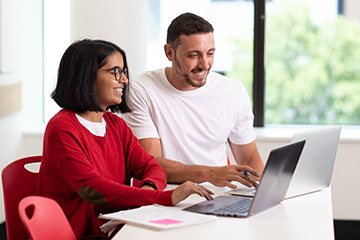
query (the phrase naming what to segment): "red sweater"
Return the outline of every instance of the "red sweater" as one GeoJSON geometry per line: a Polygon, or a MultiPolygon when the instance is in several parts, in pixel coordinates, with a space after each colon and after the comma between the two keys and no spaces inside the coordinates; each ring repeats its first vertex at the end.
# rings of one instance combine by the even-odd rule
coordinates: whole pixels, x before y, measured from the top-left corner
{"type": "Polygon", "coordinates": [[[43,156],[39,176],[39,194],[56,200],[61,206],[73,229],[77,239],[96,234],[102,234],[99,228],[104,222],[98,218],[98,214],[110,212],[152,204],[172,205],[171,195],[173,191],[162,191],[166,186],[166,173],[156,162],[141,146],[124,121],[117,115],[107,112],[103,115],[106,122],[106,136],[102,137],[96,136],[89,132],[77,119],[73,112],[63,109],[56,114],[49,122],[44,135],[43,156]],[[141,183],[148,181],[154,182],[159,190],[149,190],[129,187],[131,177],[141,179],[141,183]]]}

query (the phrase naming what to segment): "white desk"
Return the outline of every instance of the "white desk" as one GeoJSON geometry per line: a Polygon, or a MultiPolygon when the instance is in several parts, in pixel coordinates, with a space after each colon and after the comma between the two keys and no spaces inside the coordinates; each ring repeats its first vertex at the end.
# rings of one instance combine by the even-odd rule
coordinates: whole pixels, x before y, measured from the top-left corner
{"type": "MultiPolygon", "coordinates": [[[[214,222],[162,231],[156,231],[126,224],[113,239],[116,240],[130,239],[161,240],[175,240],[180,239],[191,240],[195,239],[218,240],[244,239],[248,240],[257,239],[274,239],[279,240],[284,239],[289,240],[293,239],[304,240],[314,239],[319,240],[329,240],[334,239],[334,233],[332,207],[331,200],[331,188],[318,192],[286,200],[280,204],[268,210],[248,218],[240,218],[220,217],[214,222]]],[[[178,208],[184,208],[200,201],[204,200],[197,195],[193,195],[176,206],[178,208]]],[[[216,196],[224,193],[225,188],[216,188],[206,184],[205,185],[214,191],[216,196]]],[[[169,189],[174,188],[170,184],[169,189]]]]}

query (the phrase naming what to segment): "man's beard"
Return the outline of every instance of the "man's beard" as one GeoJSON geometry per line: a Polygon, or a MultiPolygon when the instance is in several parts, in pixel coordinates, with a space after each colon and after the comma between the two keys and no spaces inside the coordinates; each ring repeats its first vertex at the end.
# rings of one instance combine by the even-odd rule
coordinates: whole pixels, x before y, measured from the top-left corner
{"type": "MultiPolygon", "coordinates": [[[[199,88],[206,84],[206,80],[208,73],[205,74],[203,79],[202,79],[198,81],[197,80],[195,81],[190,78],[189,74],[181,73],[182,72],[178,71],[182,69],[176,57],[176,53],[175,56],[175,63],[176,67],[175,69],[177,74],[185,79],[186,83],[193,87],[199,88]]],[[[198,68],[193,70],[198,71],[202,71],[200,70],[208,71],[203,69],[202,69],[198,68]]]]}

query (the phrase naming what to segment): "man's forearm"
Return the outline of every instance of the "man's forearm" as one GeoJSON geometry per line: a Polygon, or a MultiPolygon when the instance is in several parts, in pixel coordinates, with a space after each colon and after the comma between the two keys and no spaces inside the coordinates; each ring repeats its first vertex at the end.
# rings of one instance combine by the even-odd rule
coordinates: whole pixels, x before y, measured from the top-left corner
{"type": "Polygon", "coordinates": [[[209,179],[207,175],[209,171],[208,171],[210,167],[204,166],[191,165],[187,165],[177,161],[161,158],[161,143],[160,139],[156,138],[148,138],[139,140],[140,143],[143,147],[149,154],[154,156],[155,160],[163,167],[166,172],[167,176],[167,183],[182,183],[188,180],[198,183],[208,181],[209,179]]]}
{"type": "Polygon", "coordinates": [[[206,170],[207,166],[188,165],[175,161],[167,159],[161,158],[156,157],[155,159],[164,169],[166,171],[168,184],[169,183],[182,183],[188,180],[198,183],[206,181],[206,170]]]}

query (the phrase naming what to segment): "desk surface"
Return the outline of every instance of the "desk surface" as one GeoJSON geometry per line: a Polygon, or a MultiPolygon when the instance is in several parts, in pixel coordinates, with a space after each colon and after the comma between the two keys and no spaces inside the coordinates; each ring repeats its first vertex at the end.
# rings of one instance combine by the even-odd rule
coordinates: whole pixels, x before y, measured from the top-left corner
{"type": "MultiPolygon", "coordinates": [[[[329,188],[322,191],[286,200],[277,206],[251,217],[247,218],[218,217],[216,221],[198,225],[161,231],[157,231],[126,224],[117,234],[113,239],[115,240],[126,239],[141,239],[172,240],[183,239],[187,240],[196,239],[204,239],[209,240],[222,239],[226,240],[235,239],[262,239],[288,239],[297,239],[301,240],[305,239],[328,240],[334,239],[333,217],[331,199],[331,190],[329,188]]],[[[188,198],[174,207],[182,209],[203,200],[203,199],[196,195],[192,195],[188,198]]],[[[214,191],[216,195],[221,195],[227,189],[214,187],[208,184],[204,185],[214,191]]],[[[169,190],[175,187],[172,185],[168,185],[169,190]]]]}

